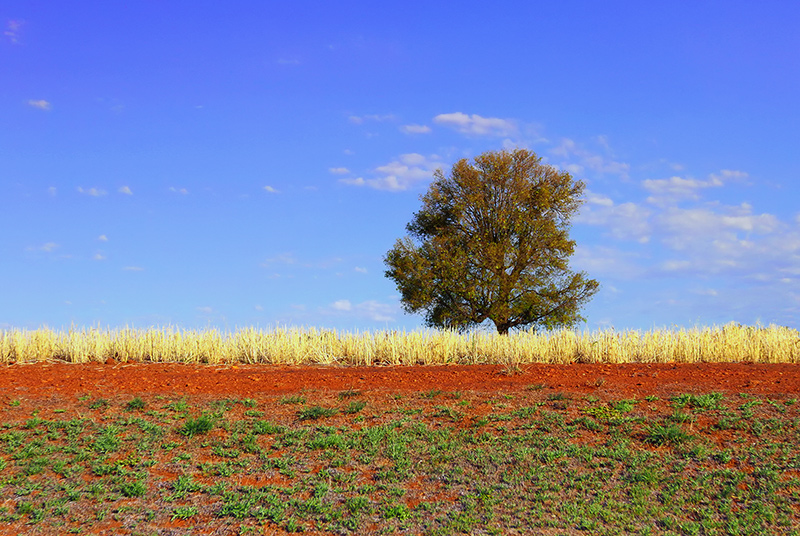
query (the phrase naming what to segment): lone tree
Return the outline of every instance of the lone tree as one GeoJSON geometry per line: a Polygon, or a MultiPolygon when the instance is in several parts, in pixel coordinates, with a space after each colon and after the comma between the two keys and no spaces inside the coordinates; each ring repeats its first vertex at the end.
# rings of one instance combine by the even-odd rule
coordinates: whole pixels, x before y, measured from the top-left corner
{"type": "Polygon", "coordinates": [[[398,240],[385,257],[386,275],[398,285],[405,311],[413,313],[424,311],[426,324],[432,327],[454,328],[462,331],[491,319],[500,334],[507,334],[511,328],[539,328],[572,327],[584,318],[578,314],[579,308],[598,291],[599,284],[582,272],[573,273],[568,270],[568,258],[574,251],[575,242],[568,238],[569,220],[580,206],[584,183],[573,181],[570,174],[543,163],[534,152],[518,149],[513,151],[487,152],[475,158],[473,164],[463,159],[454,164],[447,178],[440,169],[435,172],[433,185],[422,199],[423,207],[406,227],[411,236],[398,240]]]}

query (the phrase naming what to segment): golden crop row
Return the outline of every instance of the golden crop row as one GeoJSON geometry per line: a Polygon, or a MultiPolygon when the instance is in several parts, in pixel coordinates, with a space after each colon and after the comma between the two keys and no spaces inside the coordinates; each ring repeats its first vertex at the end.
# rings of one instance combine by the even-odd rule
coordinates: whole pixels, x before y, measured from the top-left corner
{"type": "Polygon", "coordinates": [[[0,331],[0,363],[63,360],[69,362],[106,361],[109,357],[119,361],[185,362],[218,364],[237,363],[371,365],[458,364],[505,364],[593,362],[623,363],[630,362],[800,362],[800,332],[781,326],[751,327],[730,324],[723,327],[619,332],[611,330],[584,333],[568,330],[545,332],[519,332],[506,336],[479,331],[462,334],[448,331],[384,331],[358,333],[311,329],[278,329],[267,331],[244,329],[225,334],[216,330],[188,331],[171,328],[157,329],[88,329],[61,331],[45,329],[0,331]]]}

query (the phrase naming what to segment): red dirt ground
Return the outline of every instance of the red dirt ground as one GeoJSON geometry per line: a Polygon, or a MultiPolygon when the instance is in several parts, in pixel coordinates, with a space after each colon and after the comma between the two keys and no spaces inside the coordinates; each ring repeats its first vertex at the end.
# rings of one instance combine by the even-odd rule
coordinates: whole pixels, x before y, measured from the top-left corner
{"type": "MultiPolygon", "coordinates": [[[[720,392],[726,395],[745,393],[779,399],[800,396],[800,364],[613,364],[523,365],[515,368],[498,365],[375,367],[167,364],[161,363],[127,363],[110,361],[106,363],[76,364],[49,362],[0,366],[0,407],[5,406],[3,416],[10,421],[29,416],[33,410],[41,410],[44,418],[58,410],[61,420],[78,410],[64,402],[80,398],[109,398],[116,401],[108,411],[123,411],[119,401],[138,395],[152,404],[154,397],[186,397],[193,401],[226,398],[251,398],[260,402],[292,393],[315,392],[315,400],[329,398],[352,389],[369,400],[371,409],[397,405],[392,396],[436,391],[464,393],[464,400],[477,400],[495,395],[527,392],[526,396],[511,397],[505,402],[524,404],[535,391],[563,392],[569,395],[595,395],[599,400],[640,399],[652,395],[657,396],[663,413],[670,397],[686,393],[698,394],[720,392]]],[[[222,521],[207,511],[211,506],[199,504],[203,513],[191,521],[169,519],[169,511],[162,509],[157,520],[160,534],[217,534],[222,521]]],[[[151,473],[169,480],[179,474],[171,472],[173,453],[159,449],[156,467],[151,473]]],[[[132,534],[118,522],[110,518],[102,522],[93,521],[91,534],[132,534]]],[[[276,421],[296,419],[296,408],[272,403],[271,410],[276,421]]],[[[492,406],[477,403],[460,408],[471,417],[492,411],[492,406]]],[[[12,527],[0,528],[0,534],[18,534],[28,528],[24,519],[12,527]]],[[[731,441],[731,431],[708,432],[723,446],[731,441]]],[[[407,498],[412,502],[429,492],[409,488],[407,498]]],[[[432,406],[440,402],[415,398],[415,404],[432,406]]],[[[331,425],[346,417],[340,414],[325,422],[331,425]]],[[[41,534],[50,534],[48,526],[36,530],[41,534]]],[[[286,534],[276,529],[275,534],[286,534]]]]}
{"type": "Polygon", "coordinates": [[[51,362],[0,366],[0,402],[22,398],[39,399],[57,395],[65,396],[93,394],[104,396],[125,394],[237,396],[278,395],[306,390],[337,391],[351,389],[363,392],[384,393],[421,392],[433,390],[472,392],[514,392],[535,385],[559,391],[628,397],[651,395],[666,396],[679,393],[703,393],[712,391],[772,395],[800,393],[800,366],[795,364],[712,363],[696,364],[618,364],[524,365],[514,368],[497,365],[463,365],[396,367],[365,367],[177,364],[151,363],[118,363],[110,360],[106,363],[75,364],[51,362]]]}

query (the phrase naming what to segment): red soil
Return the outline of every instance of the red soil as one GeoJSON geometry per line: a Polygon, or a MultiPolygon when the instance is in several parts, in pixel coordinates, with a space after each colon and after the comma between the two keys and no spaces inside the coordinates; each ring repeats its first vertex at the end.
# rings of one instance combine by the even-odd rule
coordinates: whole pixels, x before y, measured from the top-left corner
{"type": "MultiPolygon", "coordinates": [[[[495,365],[387,367],[351,367],[129,363],[103,363],[75,364],[56,362],[0,366],[0,404],[8,421],[21,420],[41,410],[42,417],[62,419],[96,410],[79,407],[76,400],[107,398],[113,401],[105,417],[123,412],[121,401],[139,395],[151,405],[157,396],[188,398],[193,402],[225,398],[250,398],[262,403],[269,402],[270,418],[276,422],[296,422],[297,406],[276,404],[273,399],[292,393],[314,393],[314,400],[334,399],[345,391],[355,391],[375,409],[396,407],[395,393],[430,411],[442,401],[412,395],[435,391],[464,393],[461,401],[484,401],[496,394],[526,393],[521,396],[508,396],[504,403],[525,405],[532,398],[562,392],[568,395],[595,395],[599,400],[638,399],[653,395],[659,398],[642,411],[667,411],[670,397],[685,393],[700,394],[718,391],[726,395],[745,393],[786,400],[800,396],[800,364],[616,364],[526,365],[514,368],[495,365]]],[[[171,507],[149,502],[146,497],[139,500],[140,508],[151,509],[158,515],[145,528],[157,527],[160,533],[219,534],[230,520],[222,520],[212,511],[220,506],[194,502],[201,512],[191,520],[171,519],[171,507]]],[[[173,452],[157,448],[150,472],[153,486],[165,486],[185,470],[175,465],[173,452]]],[[[412,509],[422,500],[454,501],[453,493],[412,482],[408,485],[406,499],[412,509]]],[[[91,521],[91,534],[143,534],[123,526],[113,515],[102,521],[91,521]]],[[[459,407],[467,415],[456,426],[468,426],[477,417],[492,411],[492,405],[476,403],[459,407]]],[[[725,446],[733,441],[734,431],[708,429],[706,436],[725,446]]],[[[90,519],[96,505],[88,500],[70,507],[90,519]]],[[[0,534],[17,534],[29,528],[24,517],[16,525],[0,528],[0,534]]],[[[239,477],[239,484],[261,486],[267,481],[239,477]]],[[[331,425],[351,418],[340,413],[324,422],[331,425]]],[[[230,410],[232,420],[242,419],[243,405],[230,410]]],[[[52,524],[35,528],[39,534],[51,534],[52,524]]],[[[305,462],[322,468],[329,461],[310,459],[305,462]]],[[[120,506],[134,499],[119,499],[114,511],[120,511],[120,506]]],[[[705,430],[702,413],[696,425],[705,430]]],[[[269,482],[289,486],[288,479],[269,482]]],[[[57,527],[58,534],[66,533],[67,525],[57,527]]],[[[370,482],[369,471],[358,477],[370,482]]],[[[206,477],[198,473],[196,478],[203,483],[206,477]]],[[[287,534],[272,526],[277,534],[287,534]]],[[[15,499],[6,500],[11,508],[15,499]]],[[[244,521],[254,528],[252,519],[244,521]]],[[[322,534],[312,530],[305,534],[322,534]]],[[[268,477],[283,479],[279,474],[268,477]]]]}
{"type": "Polygon", "coordinates": [[[559,391],[626,397],[712,392],[787,395],[800,393],[800,367],[796,364],[712,363],[694,364],[613,364],[525,365],[516,368],[493,365],[387,367],[356,367],[170,364],[158,363],[118,363],[111,360],[106,363],[75,364],[59,363],[16,364],[0,367],[0,402],[21,398],[38,399],[54,396],[87,395],[107,396],[124,394],[233,396],[246,397],[283,394],[308,390],[336,392],[351,389],[362,392],[385,393],[420,392],[433,390],[471,392],[514,392],[534,385],[559,391]]]}

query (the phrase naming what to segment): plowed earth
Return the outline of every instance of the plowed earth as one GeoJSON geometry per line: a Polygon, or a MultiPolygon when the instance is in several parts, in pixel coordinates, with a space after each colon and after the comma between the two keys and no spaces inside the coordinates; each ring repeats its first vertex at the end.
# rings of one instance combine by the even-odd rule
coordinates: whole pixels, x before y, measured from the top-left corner
{"type": "Polygon", "coordinates": [[[671,393],[721,391],[774,395],[800,393],[800,366],[792,364],[619,364],[525,365],[515,368],[494,365],[383,367],[347,367],[236,365],[228,366],[149,363],[117,363],[110,360],[106,363],[82,364],[51,363],[13,365],[0,368],[0,396],[11,398],[45,399],[55,395],[66,396],[92,394],[107,396],[118,394],[193,395],[251,397],[279,395],[307,390],[327,390],[335,392],[354,388],[366,393],[400,393],[431,390],[498,393],[518,391],[535,384],[579,394],[598,393],[622,397],[654,395],[663,396],[671,393]]]}
{"type": "MultiPolygon", "coordinates": [[[[565,416],[567,422],[585,415],[582,400],[590,399],[596,405],[622,400],[642,401],[641,420],[661,418],[673,411],[669,400],[677,395],[718,393],[735,400],[747,396],[778,401],[797,414],[793,399],[800,397],[800,366],[791,364],[594,364],[497,366],[493,365],[389,367],[352,367],[126,363],[110,361],[103,363],[73,364],[57,362],[0,366],[0,436],[7,430],[36,430],[41,423],[88,419],[100,424],[132,416],[125,404],[138,397],[152,413],[182,399],[188,408],[183,416],[174,417],[175,427],[217,400],[247,400],[247,406],[233,403],[224,417],[230,422],[247,421],[247,408],[261,411],[263,419],[286,427],[324,425],[356,430],[386,422],[389,414],[415,415],[436,427],[466,429],[502,406],[509,415],[534,403],[565,416]],[[335,416],[317,422],[298,421],[299,406],[284,402],[292,396],[302,397],[304,404],[339,408],[335,416]],[[367,404],[361,414],[342,410],[352,397],[367,404]],[[645,411],[643,399],[651,400],[645,411]]],[[[208,486],[219,480],[210,469],[212,444],[229,447],[230,435],[217,428],[202,437],[208,447],[190,460],[176,457],[175,445],[196,444],[171,430],[148,455],[149,466],[135,460],[135,453],[84,449],[119,471],[118,480],[146,482],[147,493],[107,493],[104,500],[88,494],[91,483],[106,478],[96,469],[77,476],[44,468],[28,477],[32,482],[22,485],[23,475],[8,475],[17,447],[7,434],[0,446],[0,505],[0,534],[246,534],[285,534],[293,528],[285,522],[273,523],[249,514],[220,516],[221,503],[203,504],[191,494],[176,502],[164,502],[180,478],[187,477],[208,486]],[[47,479],[70,482],[76,499],[54,506],[35,519],[30,510],[45,499],[51,484],[35,485],[47,479]]],[[[456,485],[446,486],[418,475],[403,484],[400,513],[393,517],[387,505],[350,532],[342,527],[340,534],[404,533],[402,512],[414,512],[423,501],[432,501],[431,520],[443,503],[455,503],[467,493],[456,485]]],[[[234,483],[243,486],[290,486],[293,478],[276,470],[264,475],[241,469],[234,483]]],[[[347,470],[350,460],[338,471],[353,471],[353,483],[374,487],[379,469],[362,465],[347,470]]],[[[708,444],[724,448],[734,444],[736,433],[709,427],[702,434],[708,444]]],[[[520,527],[496,532],[514,534],[585,534],[574,527],[527,529],[519,519],[520,527]]],[[[305,461],[309,475],[329,468],[331,458],[321,455],[318,460],[305,461]]],[[[321,521],[312,521],[299,528],[307,534],[330,534],[321,521]]],[[[800,523],[800,511],[796,498],[787,500],[790,524],[800,523]]],[[[424,530],[421,520],[410,528],[411,533],[449,533],[424,530]]],[[[667,447],[641,445],[640,450],[662,451],[667,447]]],[[[586,443],[596,443],[597,438],[583,431],[586,443]]],[[[480,522],[466,532],[482,534],[480,522]]],[[[701,427],[704,415],[692,424],[701,427]]],[[[491,433],[505,433],[500,425],[491,433]]],[[[610,527],[601,521],[597,530],[610,527]]],[[[126,432],[118,432],[123,444],[126,432]]],[[[309,490],[298,492],[307,499],[309,490]]],[[[269,456],[282,456],[280,449],[269,456]]],[[[259,443],[266,452],[271,446],[259,443]]]]}

